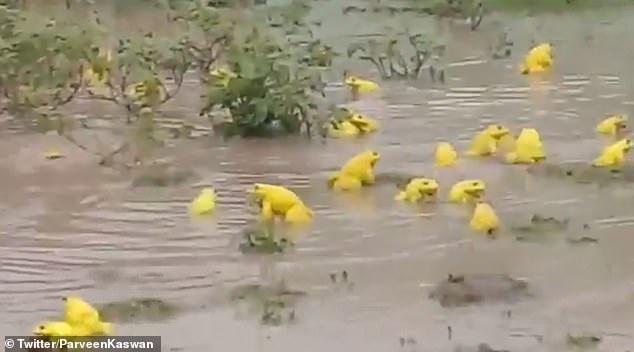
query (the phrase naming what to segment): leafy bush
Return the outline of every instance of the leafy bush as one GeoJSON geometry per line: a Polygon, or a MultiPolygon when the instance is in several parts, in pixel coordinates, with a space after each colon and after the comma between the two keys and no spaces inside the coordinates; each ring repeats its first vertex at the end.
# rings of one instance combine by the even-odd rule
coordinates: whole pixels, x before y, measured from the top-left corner
{"type": "Polygon", "coordinates": [[[63,23],[59,23],[53,19],[48,20],[34,15],[28,16],[21,11],[0,5],[0,67],[0,89],[6,100],[8,109],[15,112],[22,112],[38,110],[42,113],[54,110],[72,100],[80,90],[83,77],[83,69],[86,65],[85,59],[99,34],[95,27],[80,28],[63,23]]]}
{"type": "MultiPolygon", "coordinates": [[[[264,11],[232,6],[237,1],[230,1],[220,7],[209,6],[205,0],[165,0],[153,4],[166,10],[172,26],[180,30],[180,36],[157,37],[151,33],[127,37],[114,37],[102,27],[95,7],[95,22],[87,21],[80,25],[44,19],[19,8],[19,2],[0,7],[0,88],[5,104],[12,112],[48,120],[63,116],[56,109],[79,96],[90,99],[108,101],[125,108],[127,125],[137,122],[140,129],[151,130],[157,109],[178,92],[188,71],[195,67],[206,94],[201,114],[207,113],[216,108],[226,109],[231,115],[231,123],[225,124],[227,135],[266,136],[297,133],[305,129],[310,135],[313,104],[311,91],[324,86],[316,66],[327,67],[332,64],[332,50],[318,40],[289,43],[285,34],[301,32],[296,28],[308,26],[302,20],[310,8],[304,0],[295,0],[287,7],[265,7],[264,11]],[[221,78],[211,73],[220,61],[228,67],[228,77],[221,78]],[[267,22],[265,17],[274,13],[282,17],[286,24],[279,27],[267,22]]],[[[60,135],[63,129],[56,124],[60,135]]]]}
{"type": "Polygon", "coordinates": [[[108,50],[101,50],[96,47],[92,49],[88,58],[92,74],[96,76],[93,85],[88,87],[87,91],[90,98],[111,101],[125,108],[135,116],[143,108],[155,109],[171,99],[178,91],[182,85],[186,73],[192,65],[192,61],[188,48],[186,39],[157,38],[150,32],[140,38],[120,39],[112,52],[108,50]]]}
{"type": "Polygon", "coordinates": [[[210,112],[215,106],[227,109],[230,115],[230,121],[223,123],[222,128],[226,135],[257,136],[270,136],[297,133],[303,129],[310,135],[312,123],[311,115],[315,107],[311,95],[311,90],[318,86],[317,82],[321,81],[320,72],[303,59],[305,51],[295,51],[289,45],[277,40],[270,31],[254,25],[241,35],[236,36],[227,48],[223,59],[233,76],[221,80],[213,79],[208,82],[206,90],[206,104],[202,113],[210,112]]]}

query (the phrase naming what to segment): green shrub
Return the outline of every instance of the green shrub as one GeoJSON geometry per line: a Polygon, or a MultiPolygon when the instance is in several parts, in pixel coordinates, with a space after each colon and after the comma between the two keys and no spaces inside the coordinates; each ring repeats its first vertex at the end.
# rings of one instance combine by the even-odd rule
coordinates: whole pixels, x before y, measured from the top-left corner
{"type": "Polygon", "coordinates": [[[95,27],[88,26],[80,28],[66,23],[60,23],[53,19],[46,19],[38,16],[25,14],[21,11],[0,5],[0,88],[10,110],[17,113],[35,110],[51,111],[69,102],[80,92],[83,76],[83,69],[86,65],[86,58],[100,34],[95,27]]]}
{"type": "Polygon", "coordinates": [[[255,28],[245,39],[233,43],[228,49],[224,58],[229,68],[236,75],[223,84],[211,79],[207,87],[206,94],[207,103],[204,112],[218,106],[229,110],[231,120],[225,127],[224,131],[229,135],[254,136],[267,136],[297,133],[304,129],[310,133],[311,121],[311,111],[314,107],[310,94],[311,86],[320,73],[304,63],[288,48],[280,45],[273,39],[255,28]]]}

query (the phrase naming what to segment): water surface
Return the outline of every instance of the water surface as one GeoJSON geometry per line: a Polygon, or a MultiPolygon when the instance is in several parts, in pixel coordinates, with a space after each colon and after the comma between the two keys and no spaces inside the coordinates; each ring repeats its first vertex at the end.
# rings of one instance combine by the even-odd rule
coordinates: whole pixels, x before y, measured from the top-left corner
{"type": "MultiPolygon", "coordinates": [[[[161,152],[200,175],[200,182],[167,188],[130,188],[129,179],[111,170],[96,167],[94,158],[51,136],[30,135],[14,130],[4,131],[0,144],[0,331],[7,335],[25,334],[39,321],[61,315],[61,296],[74,292],[97,304],[137,297],[156,297],[184,306],[183,313],[168,321],[117,325],[117,333],[124,335],[163,335],[164,350],[308,351],[341,350],[391,351],[400,349],[399,337],[414,337],[419,351],[449,351],[458,344],[475,345],[482,342],[513,351],[563,351],[566,332],[587,331],[604,336],[600,351],[625,351],[634,347],[634,258],[631,254],[634,200],[629,185],[602,187],[575,184],[528,175],[521,166],[507,166],[494,161],[463,160],[456,169],[434,170],[431,156],[436,142],[447,139],[463,150],[474,132],[490,122],[501,122],[516,131],[529,125],[540,130],[551,161],[592,160],[606,141],[594,134],[594,126],[606,113],[623,112],[633,115],[634,79],[630,65],[634,49],[629,33],[632,11],[589,13],[524,18],[490,17],[476,33],[461,24],[424,22],[448,42],[447,85],[433,84],[426,77],[417,82],[384,82],[382,93],[354,103],[354,107],[381,120],[382,132],[359,141],[254,140],[225,142],[213,136],[178,142],[161,152]],[[393,201],[394,188],[382,185],[366,192],[360,201],[325,191],[325,175],[360,150],[372,147],[383,153],[377,170],[436,176],[444,198],[452,182],[466,177],[484,179],[489,185],[488,194],[506,226],[527,221],[533,213],[573,218],[568,235],[586,235],[600,239],[596,245],[570,246],[562,238],[550,243],[520,243],[506,237],[492,242],[468,231],[468,209],[448,204],[427,206],[424,216],[393,201]],[[282,183],[294,189],[317,213],[314,228],[290,253],[268,258],[246,257],[236,249],[240,231],[252,217],[244,203],[245,190],[254,182],[282,183]],[[426,297],[431,285],[450,273],[503,273],[527,279],[536,293],[535,298],[515,305],[444,309],[426,297]],[[297,322],[283,327],[261,327],[256,317],[241,315],[226,297],[233,286],[256,282],[268,283],[284,278],[291,287],[309,292],[297,308],[297,322]],[[532,40],[554,42],[557,67],[551,75],[536,79],[519,76],[516,65],[532,40]],[[191,221],[186,206],[202,184],[213,184],[219,192],[219,210],[214,222],[191,221]],[[516,43],[510,60],[490,61],[486,48],[505,26],[516,43]],[[65,148],[68,158],[54,161],[41,161],[41,153],[50,146],[65,148]],[[331,284],[328,274],[347,270],[353,288],[331,284]],[[448,325],[453,327],[453,341],[446,340],[448,325]]],[[[321,35],[343,42],[340,31],[351,35],[377,32],[389,20],[367,21],[339,17],[339,7],[326,1],[316,13],[324,18],[321,35]]],[[[195,97],[184,95],[170,107],[195,117],[195,97]]],[[[339,100],[345,95],[335,83],[328,92],[339,100]]],[[[350,60],[336,69],[361,67],[350,60]]],[[[372,68],[360,72],[372,76],[372,68]]]]}

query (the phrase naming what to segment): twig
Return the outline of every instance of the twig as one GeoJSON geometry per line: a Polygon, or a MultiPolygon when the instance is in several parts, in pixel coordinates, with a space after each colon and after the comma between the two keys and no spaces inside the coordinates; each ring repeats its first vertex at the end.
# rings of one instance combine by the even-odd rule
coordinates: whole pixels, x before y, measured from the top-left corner
{"type": "Polygon", "coordinates": [[[159,80],[159,84],[161,88],[165,91],[165,95],[161,101],[161,105],[165,103],[174,97],[179,91],[184,81],[184,77],[190,66],[189,62],[185,67],[178,72],[175,68],[171,68],[171,73],[174,79],[175,83],[175,88],[170,93],[165,86],[162,80],[159,80]]]}
{"type": "Polygon", "coordinates": [[[89,153],[94,155],[101,156],[99,153],[94,152],[90,150],[84,145],[80,143],[74,138],[71,135],[64,133],[61,135],[67,140],[79,148],[89,153]]]}
{"type": "Polygon", "coordinates": [[[99,163],[99,165],[104,166],[112,166],[112,159],[118,154],[128,149],[129,145],[128,141],[124,141],[119,147],[107,154],[103,156],[99,163]]]}
{"type": "Polygon", "coordinates": [[[79,68],[79,78],[77,82],[71,83],[72,90],[68,96],[66,98],[59,100],[60,96],[59,92],[55,95],[54,100],[58,100],[55,104],[55,108],[57,108],[66,104],[73,100],[81,88],[84,76],[84,67],[82,63],[79,68]]]}

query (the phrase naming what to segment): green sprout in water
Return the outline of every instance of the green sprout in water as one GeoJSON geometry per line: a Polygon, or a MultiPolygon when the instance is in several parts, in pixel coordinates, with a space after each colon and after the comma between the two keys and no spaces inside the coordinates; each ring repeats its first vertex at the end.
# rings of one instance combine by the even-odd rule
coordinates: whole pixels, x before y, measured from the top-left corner
{"type": "Polygon", "coordinates": [[[249,228],[243,232],[243,241],[239,246],[240,251],[245,254],[271,254],[282,253],[293,246],[293,244],[282,236],[277,235],[272,224],[260,224],[257,226],[249,228]]]}
{"type": "Polygon", "coordinates": [[[293,322],[296,318],[295,307],[299,300],[308,294],[303,291],[289,289],[284,281],[280,281],[270,285],[263,285],[255,284],[245,285],[234,288],[231,294],[231,299],[236,302],[242,302],[247,304],[250,309],[260,316],[261,323],[265,325],[272,325],[277,326],[293,322]]]}

